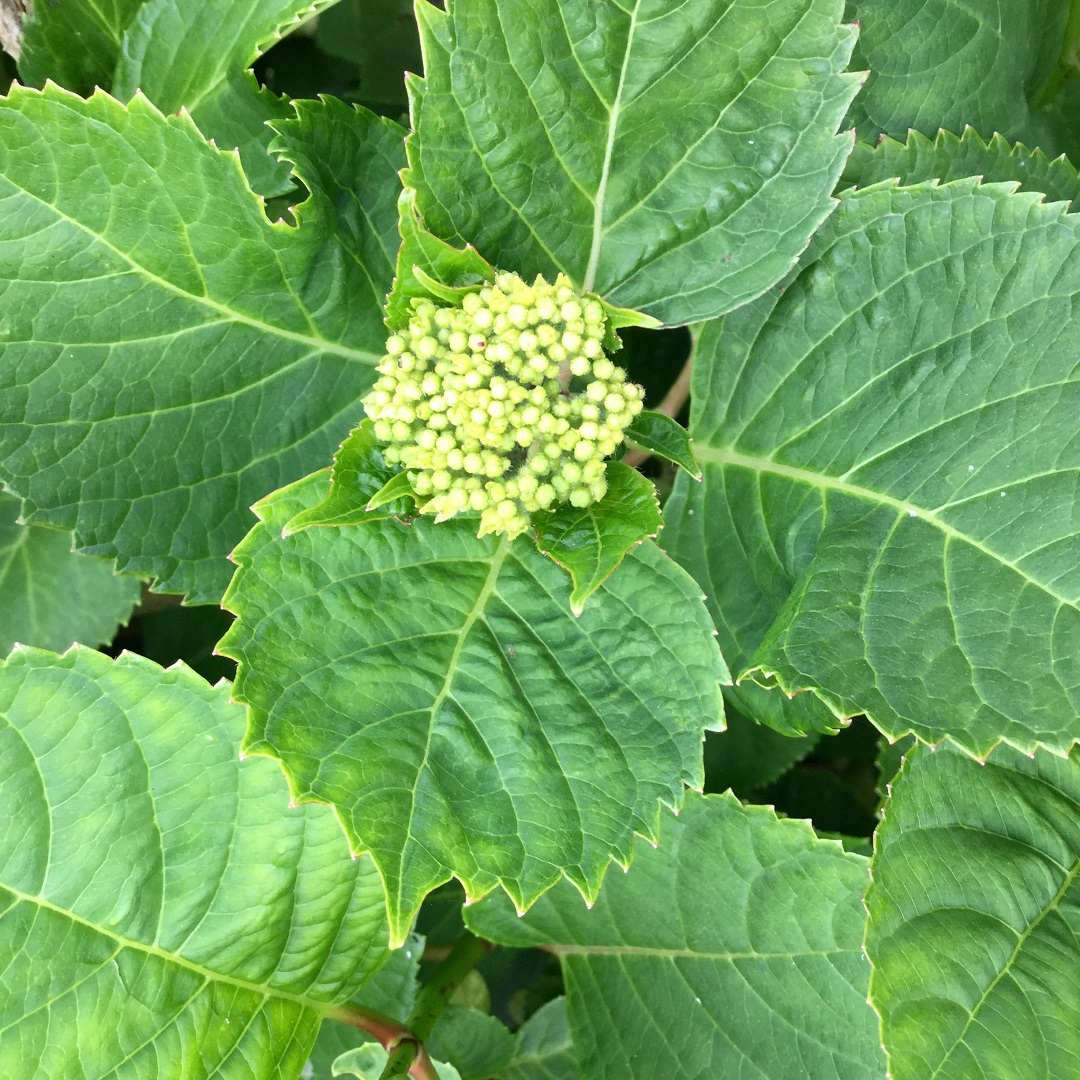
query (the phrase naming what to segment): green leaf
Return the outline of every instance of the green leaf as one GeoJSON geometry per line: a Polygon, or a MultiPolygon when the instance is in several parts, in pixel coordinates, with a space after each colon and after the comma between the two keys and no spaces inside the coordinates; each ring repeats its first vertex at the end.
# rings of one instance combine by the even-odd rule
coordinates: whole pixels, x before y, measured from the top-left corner
{"type": "Polygon", "coordinates": [[[401,474],[385,462],[383,447],[373,435],[374,422],[365,418],[347,437],[334,457],[334,464],[329,473],[330,481],[329,491],[319,504],[299,513],[285,524],[283,534],[287,536],[313,526],[332,526],[355,525],[410,515],[416,509],[413,500],[405,497],[395,498],[369,511],[368,504],[401,474]]]}
{"type": "Polygon", "coordinates": [[[1066,644],[1080,632],[1080,540],[1076,526],[1076,485],[1080,462],[1080,341],[1072,296],[1080,287],[1080,219],[1008,185],[979,185],[975,179],[915,188],[877,188],[851,194],[817,236],[801,270],[785,286],[705,334],[699,347],[691,428],[706,479],[692,491],[681,478],[666,521],[669,548],[710,580],[723,650],[738,672],[789,692],[814,691],[839,719],[863,712],[891,739],[908,732],[935,743],[947,737],[979,756],[1003,739],[1018,747],[1067,749],[1080,735],[1077,656],[1066,644]]]}
{"type": "Polygon", "coordinates": [[[911,127],[931,135],[940,128],[959,130],[968,125],[985,134],[1000,132],[1010,139],[1024,139],[1032,127],[1034,100],[1047,81],[1060,49],[1068,8],[1068,0],[967,0],[961,5],[952,0],[848,0],[848,15],[859,21],[860,31],[852,65],[870,70],[866,85],[855,100],[846,122],[857,125],[860,138],[869,140],[881,131],[903,139],[911,127]]]}
{"type": "Polygon", "coordinates": [[[271,158],[267,151],[274,134],[266,122],[287,119],[293,115],[288,101],[260,87],[248,68],[275,42],[335,0],[260,0],[255,5],[245,0],[202,0],[197,4],[176,0],[147,0],[127,27],[112,87],[113,94],[126,102],[140,89],[164,114],[186,108],[202,132],[224,149],[238,148],[252,187],[267,197],[286,193],[294,187],[288,164],[271,158]]]}
{"type": "Polygon", "coordinates": [[[19,1078],[36,1065],[64,1078],[213,1076],[249,1080],[299,1075],[322,1018],[354,995],[387,957],[381,884],[370,859],[352,860],[333,814],[325,807],[288,808],[286,784],[272,762],[238,760],[243,710],[229,702],[227,685],[212,689],[181,665],[166,671],[130,653],[114,661],[78,646],[63,656],[19,649],[0,668],[0,803],[20,810],[7,816],[0,838],[0,969],[5,973],[0,1004],[0,1075],[19,1078]]]}
{"type": "MultiPolygon", "coordinates": [[[[408,939],[403,947],[391,953],[388,960],[364,986],[353,1002],[394,1018],[402,1019],[408,1016],[414,1004],[418,982],[419,961],[424,949],[424,938],[414,934],[408,939]]],[[[302,1080],[331,1080],[333,1063],[346,1052],[372,1040],[372,1036],[352,1025],[330,1017],[322,1024],[301,1076],[302,1080]]]]}
{"type": "Polygon", "coordinates": [[[325,496],[326,478],[318,474],[270,496],[255,508],[262,521],[233,555],[240,566],[225,603],[240,616],[218,649],[241,662],[234,696],[250,706],[246,749],[280,758],[295,796],[334,804],[354,850],[370,850],[385,879],[394,941],[402,940],[424,895],[454,875],[475,899],[502,884],[522,909],[565,874],[587,895],[595,896],[608,861],[629,862],[634,832],[656,838],[660,803],[679,804],[685,784],[701,786],[701,729],[722,722],[718,680],[726,673],[693,582],[651,544],[635,549],[577,620],[569,613],[567,577],[527,540],[475,536],[475,522],[388,521],[356,527],[309,529],[282,540],[282,525],[325,496]]]}
{"type": "Polygon", "coordinates": [[[425,55],[425,79],[410,81],[415,134],[410,137],[408,182],[418,189],[418,206],[430,231],[450,241],[469,240],[492,263],[528,276],[564,271],[579,288],[672,325],[713,317],[758,295],[785,274],[833,205],[829,195],[852,143],[835,132],[861,78],[844,72],[856,33],[842,22],[841,0],[691,0],[681,4],[621,5],[613,0],[571,5],[555,0],[458,0],[445,12],[425,2],[416,8],[425,55]]]}
{"type": "Polygon", "coordinates": [[[564,504],[551,511],[536,512],[532,516],[538,550],[552,559],[570,573],[573,581],[570,603],[572,612],[579,617],[586,602],[617,568],[629,550],[658,534],[662,521],[654,484],[635,470],[617,461],[608,462],[606,470],[608,489],[603,499],[584,508],[564,504]]]}
{"type": "MultiPolygon", "coordinates": [[[[388,1054],[381,1046],[369,1042],[343,1055],[334,1062],[332,1068],[332,1075],[357,1077],[361,1080],[380,1080],[388,1059],[388,1054]]],[[[439,1061],[432,1061],[439,1080],[462,1080],[461,1076],[453,1066],[439,1061]]]]}
{"type": "Polygon", "coordinates": [[[875,784],[875,792],[883,803],[889,796],[889,789],[901,767],[905,756],[917,742],[913,736],[909,735],[890,743],[883,735],[879,739],[879,747],[875,762],[877,777],[875,784]]]}
{"type": "Polygon", "coordinates": [[[1045,193],[1049,201],[1070,201],[1080,195],[1080,175],[1074,165],[1064,156],[1050,160],[1041,150],[1030,150],[1021,144],[1011,144],[997,133],[987,143],[971,128],[966,128],[960,138],[942,129],[932,140],[912,129],[903,144],[885,136],[873,147],[857,142],[845,167],[841,184],[864,187],[896,177],[907,186],[934,179],[944,182],[975,176],[986,182],[1017,181],[1021,190],[1045,193]]]}
{"type": "Polygon", "coordinates": [[[530,1017],[518,1032],[514,1054],[504,1073],[503,1080],[580,1080],[569,1023],[566,998],[560,997],[545,1005],[530,1017]]]}
{"type": "Polygon", "coordinates": [[[471,1008],[450,1003],[440,1018],[426,1045],[432,1056],[450,1063],[459,1071],[463,1080],[489,1080],[494,1077],[502,1077],[515,1049],[515,1039],[508,1029],[495,1017],[471,1008]]]}
{"type": "Polygon", "coordinates": [[[98,86],[109,88],[126,29],[143,4],[145,0],[96,0],[92,2],[54,2],[50,0],[35,0],[29,6],[31,17],[24,22],[19,61],[19,78],[27,85],[41,87],[50,79],[75,93],[87,96],[98,86]]]}
{"type": "Polygon", "coordinates": [[[92,647],[112,639],[119,625],[127,621],[141,594],[141,584],[136,578],[116,576],[108,562],[72,553],[71,534],[17,524],[19,501],[0,493],[0,658],[7,654],[16,642],[61,652],[77,641],[92,647]]]}
{"type": "Polygon", "coordinates": [[[165,118],[140,96],[124,107],[101,93],[86,102],[52,86],[41,93],[16,88],[0,104],[0,277],[2,285],[0,406],[0,472],[11,491],[22,498],[25,520],[75,532],[78,549],[115,558],[121,570],[157,576],[161,591],[187,592],[193,602],[217,601],[229,580],[225,556],[250,526],[246,506],[277,486],[324,464],[360,413],[359,399],[371,384],[384,343],[381,309],[396,246],[394,175],[401,162],[400,128],[332,100],[297,103],[298,119],[281,125],[281,147],[313,194],[298,212],[299,228],[269,224],[231,155],[214,152],[185,117],[165,118]],[[339,174],[357,177],[346,191],[333,178],[339,174]]]}
{"type": "Polygon", "coordinates": [[[650,410],[643,410],[624,431],[627,440],[644,449],[676,464],[696,480],[701,480],[701,471],[694,455],[692,442],[685,428],[666,414],[650,410]]]}
{"type": "Polygon", "coordinates": [[[392,331],[406,326],[410,317],[412,300],[420,297],[437,296],[452,303],[460,303],[463,294],[495,278],[495,270],[469,245],[460,250],[433,236],[425,230],[416,207],[416,190],[406,185],[398,199],[399,227],[402,243],[397,255],[397,271],[386,306],[386,324],[392,331]],[[444,287],[434,292],[432,285],[444,287]]]}
{"type": "Polygon", "coordinates": [[[1008,1077],[1012,1080],[1070,1080],[1075,1074],[1080,1007],[1080,764],[1040,752],[1031,758],[1002,745],[984,766],[954,751],[919,748],[910,753],[895,783],[875,843],[866,945],[873,967],[870,995],[880,1015],[891,1077],[902,1080],[1008,1077]]]}
{"type": "Polygon", "coordinates": [[[704,751],[707,790],[722,792],[730,788],[741,798],[776,780],[810,753],[818,742],[816,735],[797,738],[784,735],[729,708],[726,712],[726,729],[720,732],[710,732],[706,739],[704,751]]]}
{"type": "Polygon", "coordinates": [[[844,853],[838,843],[818,840],[804,822],[778,819],[767,807],[743,807],[732,796],[689,796],[678,820],[665,820],[660,849],[638,852],[631,873],[608,881],[591,911],[569,887],[557,886],[522,919],[501,896],[466,910],[466,921],[475,932],[505,945],[550,948],[561,957],[581,1074],[595,1080],[755,1076],[778,1080],[877,1080],[885,1073],[875,1017],[866,1000],[869,969],[860,949],[865,917],[860,900],[867,881],[866,859],[844,853]]]}

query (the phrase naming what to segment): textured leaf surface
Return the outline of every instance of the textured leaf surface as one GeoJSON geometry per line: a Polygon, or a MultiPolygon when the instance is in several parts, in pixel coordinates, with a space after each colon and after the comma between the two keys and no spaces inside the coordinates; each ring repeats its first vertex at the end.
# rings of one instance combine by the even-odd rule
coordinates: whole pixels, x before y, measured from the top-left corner
{"type": "Polygon", "coordinates": [[[558,886],[521,920],[502,896],[466,910],[466,920],[477,933],[506,945],[550,947],[560,955],[567,988],[571,1025],[583,1075],[597,1080],[751,1076],[782,1080],[878,1080],[884,1073],[875,1017],[866,1000],[869,969],[860,949],[864,920],[861,898],[867,880],[866,859],[843,853],[838,844],[818,840],[804,822],[777,819],[766,807],[742,807],[732,796],[689,796],[678,819],[664,821],[660,850],[639,852],[630,873],[608,881],[591,911],[569,887],[558,886]]]}
{"type": "Polygon", "coordinates": [[[256,190],[267,196],[289,192],[293,186],[288,164],[273,160],[266,152],[274,134],[265,121],[288,119],[293,113],[287,101],[260,87],[246,69],[278,39],[334,0],[201,0],[195,4],[181,0],[146,0],[126,30],[111,92],[126,101],[139,89],[166,114],[185,106],[204,134],[224,149],[239,148],[246,172],[256,190]]]}
{"type": "Polygon", "coordinates": [[[49,0],[36,0],[31,6],[32,18],[24,23],[18,74],[23,83],[41,88],[48,78],[78,94],[89,95],[96,86],[109,88],[126,29],[143,4],[145,0],[95,0],[91,2],[53,2],[49,0]]]}
{"type": "Polygon", "coordinates": [[[881,131],[903,139],[911,127],[931,136],[940,128],[960,131],[967,123],[987,137],[998,130],[1010,138],[1022,138],[1033,123],[1034,103],[1057,61],[1068,10],[1067,0],[885,0],[849,0],[848,15],[859,21],[860,33],[852,64],[871,71],[866,84],[854,103],[847,121],[857,125],[860,138],[868,140],[881,131]]]}
{"type": "Polygon", "coordinates": [[[818,235],[800,273],[779,290],[713,328],[700,344],[691,428],[706,477],[700,486],[679,482],[664,534],[670,548],[708,582],[725,653],[740,676],[748,666],[789,692],[815,689],[838,717],[864,712],[891,738],[912,731],[929,742],[948,738],[981,755],[1002,738],[1020,748],[1066,748],[1079,736],[1080,670],[1072,643],[1080,629],[1076,484],[1080,467],[1080,342],[1074,310],[1080,283],[1080,219],[1029,195],[969,180],[947,185],[851,194],[818,235]]]}
{"type": "Polygon", "coordinates": [[[72,535],[54,530],[17,524],[18,500],[0,493],[0,658],[17,642],[60,652],[76,641],[91,647],[111,640],[120,624],[126,622],[139,598],[142,584],[135,578],[116,576],[108,562],[72,553],[72,535]]]}
{"type": "Polygon", "coordinates": [[[580,1074],[576,1062],[565,997],[560,997],[548,1003],[531,1016],[519,1030],[514,1054],[505,1072],[504,1080],[579,1080],[580,1074]]]}
{"type": "Polygon", "coordinates": [[[1080,195],[1080,174],[1065,156],[1051,159],[1040,150],[1030,150],[1021,144],[1012,144],[997,133],[986,143],[973,128],[967,128],[960,137],[943,130],[931,139],[917,131],[911,130],[903,143],[884,136],[874,148],[858,141],[845,166],[841,184],[864,187],[895,177],[908,186],[934,179],[946,182],[976,175],[986,182],[1017,181],[1022,190],[1045,193],[1049,201],[1070,201],[1080,195]]]}
{"type": "Polygon", "coordinates": [[[842,24],[843,4],[836,0],[694,0],[676,5],[658,0],[565,4],[555,0],[458,0],[446,13],[425,3],[417,7],[425,56],[425,80],[411,84],[416,137],[410,140],[410,182],[417,187],[419,208],[430,230],[448,240],[469,240],[494,264],[529,276],[564,271],[579,287],[674,325],[715,316],[763,292],[786,272],[832,204],[829,196],[851,142],[835,132],[861,78],[843,73],[854,41],[855,29],[842,24]]]}
{"type": "Polygon", "coordinates": [[[433,1058],[450,1062],[460,1073],[462,1080],[484,1080],[503,1076],[515,1050],[515,1039],[508,1029],[495,1017],[474,1008],[451,1004],[445,1010],[426,1044],[433,1058]]]}
{"type": "Polygon", "coordinates": [[[79,549],[116,558],[123,570],[157,576],[160,590],[189,593],[196,602],[217,600],[228,583],[227,553],[251,525],[247,505],[278,486],[325,464],[359,413],[359,398],[370,384],[384,341],[380,306],[391,279],[396,240],[394,177],[402,157],[400,128],[334,101],[299,105],[299,119],[281,126],[281,146],[313,193],[294,228],[269,224],[231,156],[214,152],[184,117],[166,119],[140,97],[125,108],[103,94],[85,102],[53,87],[42,94],[18,89],[0,103],[0,469],[29,521],[74,531],[79,549]],[[356,177],[343,189],[337,175],[356,177]]]}
{"type": "Polygon", "coordinates": [[[653,483],[635,470],[619,462],[609,462],[606,471],[608,490],[602,500],[580,509],[565,503],[554,510],[532,514],[538,549],[569,572],[574,585],[570,598],[571,609],[575,615],[580,615],[587,600],[619,566],[630,549],[657,535],[661,527],[662,520],[653,483]]]}
{"type": "Polygon", "coordinates": [[[892,1078],[906,1080],[1008,1077],[1012,1080],[1068,1080],[1076,1074],[1080,1005],[1080,762],[1062,760],[1042,751],[1032,758],[1000,746],[984,766],[954,751],[919,748],[908,755],[877,833],[868,905],[867,949],[873,965],[871,995],[880,1014],[892,1078]]]}
{"type": "Polygon", "coordinates": [[[569,578],[523,537],[514,543],[475,535],[475,522],[385,522],[334,529],[309,529],[282,540],[282,525],[326,494],[325,475],[316,475],[266,499],[256,508],[262,521],[234,554],[240,568],[224,602],[240,616],[218,649],[241,662],[234,694],[250,706],[246,748],[281,758],[297,798],[326,800],[336,807],[355,850],[370,850],[384,877],[394,937],[403,937],[423,896],[454,874],[475,898],[502,884],[520,907],[526,906],[564,874],[593,896],[610,859],[629,862],[634,831],[655,838],[661,802],[679,804],[684,784],[701,786],[701,730],[722,721],[718,682],[726,672],[693,582],[651,544],[634,550],[576,620],[568,610],[569,578]]]}
{"type": "Polygon", "coordinates": [[[645,409],[626,429],[626,438],[638,446],[677,464],[695,479],[700,479],[701,473],[693,452],[692,441],[684,428],[675,420],[663,413],[645,409]]]}
{"type": "Polygon", "coordinates": [[[127,1075],[177,1080],[298,1076],[323,1015],[353,995],[386,958],[386,928],[379,877],[369,859],[352,860],[333,814],[325,807],[288,808],[287,785],[272,762],[237,760],[243,710],[229,703],[227,685],[212,689],[182,666],[166,670],[127,654],[116,662],[78,647],[63,656],[21,649],[0,666],[0,803],[20,810],[4,817],[0,848],[0,1075],[99,1078],[127,1075]]]}

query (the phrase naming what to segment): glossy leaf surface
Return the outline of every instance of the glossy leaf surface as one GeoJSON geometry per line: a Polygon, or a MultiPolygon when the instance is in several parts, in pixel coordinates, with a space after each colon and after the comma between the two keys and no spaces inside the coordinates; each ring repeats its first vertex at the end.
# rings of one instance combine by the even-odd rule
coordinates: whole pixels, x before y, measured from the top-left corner
{"type": "MultiPolygon", "coordinates": [[[[1080,220],[1034,195],[969,180],[942,186],[869,190],[849,196],[817,237],[800,271],[780,289],[707,331],[699,347],[692,431],[706,477],[700,486],[680,480],[667,512],[666,544],[699,577],[712,601],[724,653],[739,671],[790,693],[814,690],[838,718],[864,712],[891,738],[912,731],[929,742],[948,738],[981,755],[1003,738],[1015,746],[1067,748],[1080,734],[1076,651],[1065,644],[1080,632],[1080,545],[1075,494],[1080,462],[1080,388],[1074,295],[1080,288],[1080,220]]],[[[792,712],[785,715],[789,731],[819,727],[792,712]]]]}
{"type": "Polygon", "coordinates": [[[760,1076],[776,1080],[878,1080],[885,1073],[874,1014],[865,1001],[870,970],[860,949],[864,920],[861,898],[867,880],[866,859],[844,853],[835,842],[819,841],[804,822],[777,819],[767,807],[743,807],[731,796],[689,796],[678,820],[664,820],[660,849],[638,851],[631,873],[609,879],[591,911],[566,884],[555,887],[521,920],[502,896],[466,910],[467,923],[478,934],[515,947],[542,946],[556,951],[562,960],[572,1028],[582,1074],[594,1080],[760,1076]]]}
{"type": "Polygon", "coordinates": [[[666,414],[645,409],[626,429],[627,440],[678,465],[695,479],[700,479],[701,472],[694,455],[692,442],[685,428],[666,414]]]}
{"type": "Polygon", "coordinates": [[[603,499],[584,508],[563,504],[551,511],[538,512],[532,515],[538,549],[569,572],[573,581],[570,603],[574,615],[580,615],[586,602],[619,566],[627,552],[659,532],[662,520],[653,483],[635,470],[619,462],[609,462],[606,471],[608,489],[603,499]]]}
{"type": "Polygon", "coordinates": [[[228,701],[228,686],[212,688],[182,666],[166,670],[131,654],[114,661],[82,648],[62,655],[20,649],[0,666],[0,801],[21,811],[4,819],[0,848],[0,1076],[43,1075],[90,1080],[126,1074],[173,1080],[297,1077],[324,1015],[357,993],[385,960],[387,935],[380,882],[370,859],[352,860],[333,814],[325,807],[288,808],[287,786],[273,762],[238,760],[243,711],[228,701]]]}
{"type": "Polygon", "coordinates": [[[417,8],[425,54],[425,79],[411,84],[416,135],[410,142],[410,176],[426,226],[447,240],[472,242],[489,261],[527,276],[563,271],[582,289],[674,325],[719,315],[759,294],[784,275],[831,207],[830,194],[851,142],[835,133],[860,79],[844,72],[854,39],[839,0],[693,0],[679,5],[653,0],[623,6],[613,0],[568,5],[557,0],[458,0],[445,12],[426,3],[417,8]]]}
{"type": "Polygon", "coordinates": [[[141,594],[141,584],[136,578],[116,576],[109,562],[72,553],[72,535],[54,530],[17,524],[18,500],[0,493],[0,658],[16,643],[62,652],[75,641],[92,646],[111,640],[119,625],[127,621],[141,594]]]}
{"type": "Polygon", "coordinates": [[[401,130],[392,124],[332,101],[300,105],[298,119],[281,126],[281,146],[313,193],[299,212],[299,228],[269,224],[232,156],[214,152],[184,117],[165,118],[141,97],[124,107],[101,93],[87,103],[53,87],[42,93],[16,89],[0,103],[0,345],[0,474],[22,503],[27,521],[75,531],[78,549],[114,558],[127,572],[155,575],[162,591],[184,592],[201,603],[219,599],[231,573],[224,557],[251,525],[247,506],[273,488],[323,465],[353,423],[383,347],[381,304],[391,279],[396,240],[394,173],[401,163],[401,130]],[[357,177],[347,190],[333,178],[340,173],[357,177]],[[54,161],[51,145],[66,147],[54,161]]]}
{"type": "Polygon", "coordinates": [[[867,948],[873,967],[870,995],[883,1020],[883,1035],[894,1080],[966,1080],[970,1077],[1009,1077],[1013,1080],[1066,1080],[1075,1074],[1080,1004],[1080,764],[1040,752],[1032,759],[1007,747],[998,747],[984,766],[957,752],[919,748],[908,753],[877,833],[868,906],[867,948]]]}
{"type": "Polygon", "coordinates": [[[423,896],[454,874],[475,898],[501,884],[523,908],[565,874],[588,895],[595,895],[609,860],[630,861],[633,833],[656,836],[661,803],[679,804],[685,784],[701,786],[701,730],[722,721],[718,683],[726,672],[694,583],[651,544],[636,548],[576,619],[569,610],[570,581],[526,539],[476,538],[474,521],[379,523],[335,529],[308,529],[282,540],[282,525],[326,495],[325,475],[315,475],[265,499],[257,508],[262,522],[233,555],[240,567],[225,602],[239,619],[218,648],[241,663],[234,694],[251,708],[246,748],[281,758],[296,798],[326,800],[336,807],[355,850],[370,850],[385,879],[394,938],[402,939],[423,896]]]}

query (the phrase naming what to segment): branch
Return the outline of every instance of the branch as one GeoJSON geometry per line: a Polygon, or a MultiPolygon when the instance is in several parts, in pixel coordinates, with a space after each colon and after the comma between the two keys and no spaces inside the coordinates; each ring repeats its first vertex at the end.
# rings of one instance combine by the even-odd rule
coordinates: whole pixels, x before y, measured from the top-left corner
{"type": "Polygon", "coordinates": [[[388,1049],[390,1056],[379,1080],[389,1080],[409,1074],[416,1080],[438,1080],[437,1074],[423,1046],[423,1041],[429,1037],[453,994],[462,981],[492,947],[491,943],[466,932],[457,942],[421,990],[407,1021],[407,1035],[388,1049]]]}
{"type": "MultiPolygon", "coordinates": [[[[662,413],[675,419],[682,410],[690,395],[694,361],[699,335],[692,327],[691,332],[691,348],[684,366],[655,411],[662,413]]],[[[638,467],[652,456],[651,452],[638,449],[630,449],[623,458],[624,463],[632,467],[638,467]]]]}

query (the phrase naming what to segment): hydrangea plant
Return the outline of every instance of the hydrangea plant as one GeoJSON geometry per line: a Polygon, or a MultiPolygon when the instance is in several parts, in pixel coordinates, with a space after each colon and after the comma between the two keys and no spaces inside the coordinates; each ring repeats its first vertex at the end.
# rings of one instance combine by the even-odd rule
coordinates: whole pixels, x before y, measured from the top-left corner
{"type": "Polygon", "coordinates": [[[395,0],[0,0],[0,642],[0,1080],[393,1080],[930,1080],[1073,1080],[1080,1072],[1080,502],[1080,239],[1079,4],[1073,0],[395,0]]]}

